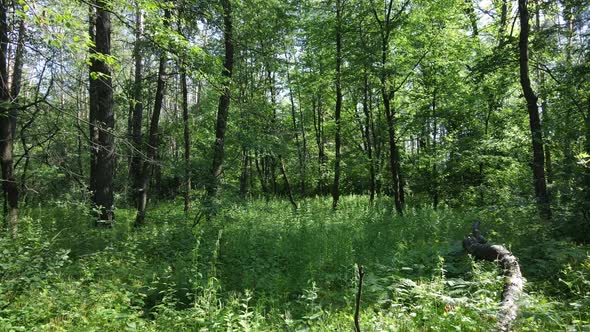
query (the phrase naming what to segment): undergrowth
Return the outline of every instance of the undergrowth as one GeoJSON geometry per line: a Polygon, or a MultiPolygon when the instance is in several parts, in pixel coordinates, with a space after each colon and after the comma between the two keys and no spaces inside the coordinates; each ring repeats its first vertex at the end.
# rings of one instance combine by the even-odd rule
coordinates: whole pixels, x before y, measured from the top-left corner
{"type": "Polygon", "coordinates": [[[368,206],[366,197],[343,197],[339,210],[332,211],[328,199],[312,199],[302,202],[300,210],[293,210],[286,201],[225,202],[223,209],[211,220],[194,225],[194,215],[183,215],[181,204],[167,203],[151,209],[147,227],[132,229],[133,210],[117,210],[117,225],[111,230],[93,229],[89,212],[75,204],[54,204],[24,211],[20,233],[15,239],[7,234],[0,235],[0,331],[351,331],[358,263],[366,270],[360,317],[363,331],[478,331],[494,329],[503,280],[496,264],[475,261],[462,252],[461,241],[475,218],[483,219],[484,231],[491,242],[503,243],[519,257],[527,281],[515,329],[521,331],[579,330],[590,329],[590,248],[564,240],[553,240],[530,222],[533,212],[525,208],[493,211],[419,208],[409,209],[402,218],[393,214],[388,201],[377,201],[373,207],[368,206]]]}

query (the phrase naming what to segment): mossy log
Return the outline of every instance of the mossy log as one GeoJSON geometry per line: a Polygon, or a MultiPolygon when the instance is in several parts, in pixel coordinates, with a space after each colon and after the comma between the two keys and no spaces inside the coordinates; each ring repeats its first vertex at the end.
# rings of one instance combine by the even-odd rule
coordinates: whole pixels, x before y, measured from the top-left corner
{"type": "Polygon", "coordinates": [[[521,273],[519,264],[516,257],[502,245],[494,245],[488,244],[486,240],[481,234],[479,228],[481,222],[477,221],[472,225],[472,233],[463,239],[463,248],[476,258],[491,261],[498,261],[504,272],[504,285],[500,307],[497,320],[497,326],[499,331],[510,331],[512,323],[516,319],[518,307],[517,301],[522,292],[525,281],[521,273]]]}

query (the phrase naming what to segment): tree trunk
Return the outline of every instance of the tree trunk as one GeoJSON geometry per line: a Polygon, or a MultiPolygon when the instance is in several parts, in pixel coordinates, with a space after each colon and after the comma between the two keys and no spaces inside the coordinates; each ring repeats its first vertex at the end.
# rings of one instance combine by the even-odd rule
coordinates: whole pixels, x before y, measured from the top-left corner
{"type": "MultiPolygon", "coordinates": [[[[293,88],[290,85],[289,92],[291,108],[291,112],[292,122],[295,140],[298,156],[299,167],[300,185],[300,189],[304,195],[305,187],[305,152],[302,148],[300,143],[299,134],[299,130],[297,125],[297,121],[296,106],[295,104],[293,88]]],[[[287,80],[289,84],[291,84],[289,71],[287,69],[287,80]]],[[[301,100],[298,101],[301,103],[301,100]]]]}
{"type": "Polygon", "coordinates": [[[94,207],[98,212],[97,221],[97,226],[104,226],[111,227],[115,219],[114,210],[113,182],[115,166],[115,149],[113,132],[115,121],[113,107],[113,98],[112,81],[110,69],[103,59],[96,55],[106,56],[110,55],[111,22],[106,0],[97,0],[95,3],[94,48],[91,55],[90,82],[90,125],[92,142],[91,157],[91,180],[92,200],[94,207]]]}
{"type": "Polygon", "coordinates": [[[436,87],[433,92],[432,100],[432,104],[433,130],[433,135],[432,150],[434,155],[434,159],[432,167],[432,180],[431,178],[432,186],[432,192],[433,208],[437,209],[439,202],[439,185],[438,181],[437,158],[437,138],[438,124],[436,110],[436,87]]]}
{"type": "Polygon", "coordinates": [[[249,169],[250,160],[248,153],[248,152],[245,146],[242,146],[242,168],[240,178],[240,197],[242,198],[246,198],[247,193],[248,189],[249,169]]]}
{"type": "Polygon", "coordinates": [[[10,117],[11,109],[14,105],[11,104],[10,88],[8,85],[8,48],[9,36],[7,17],[7,6],[6,1],[1,1],[0,6],[0,80],[0,161],[2,172],[2,182],[5,201],[5,217],[13,233],[17,233],[18,213],[18,206],[19,190],[14,176],[13,161],[13,133],[12,122],[10,117]]]}
{"type": "Polygon", "coordinates": [[[299,208],[298,207],[294,198],[290,184],[288,178],[285,168],[284,163],[281,157],[282,156],[279,156],[280,170],[283,177],[286,188],[290,203],[291,203],[295,210],[296,209],[299,208]]]}
{"type": "MultiPolygon", "coordinates": [[[[585,210],[585,212],[588,219],[590,216],[590,164],[586,164],[584,172],[585,192],[585,200],[584,198],[585,203],[583,207],[585,210]]],[[[587,113],[585,117],[585,152],[590,156],[590,96],[587,101],[587,113]]],[[[590,219],[586,220],[590,222],[590,219]]]]}
{"type": "Polygon", "coordinates": [[[225,50],[224,69],[222,73],[223,80],[222,85],[222,93],[219,100],[216,124],[215,140],[213,150],[213,161],[211,171],[211,177],[207,186],[207,192],[209,196],[215,196],[219,188],[219,179],[222,173],[222,167],[224,156],[224,142],[227,125],[228,114],[230,102],[230,85],[232,76],[234,59],[233,31],[232,24],[232,11],[231,0],[222,0],[223,10],[223,29],[225,50]]]}
{"type": "Polygon", "coordinates": [[[335,118],[335,153],[334,176],[334,180],[332,190],[333,201],[332,206],[333,210],[337,208],[340,192],[339,188],[340,184],[341,140],[341,120],[342,98],[341,80],[342,46],[341,15],[342,8],[341,7],[341,0],[336,0],[336,81],[336,95],[335,118]]]}
{"type": "MultiPolygon", "coordinates": [[[[10,96],[13,102],[18,105],[18,98],[20,93],[22,82],[23,59],[24,51],[24,43],[26,36],[26,27],[24,23],[24,20],[20,19],[18,23],[19,29],[17,43],[17,47],[15,53],[14,65],[12,74],[10,90],[11,88],[10,96]]],[[[12,107],[10,113],[12,134],[13,140],[16,136],[18,109],[17,107],[12,107]]]]}
{"type": "Polygon", "coordinates": [[[502,299],[497,318],[497,327],[499,331],[510,331],[513,322],[517,316],[518,305],[516,302],[520,296],[524,287],[525,280],[522,276],[517,258],[502,245],[490,245],[480,233],[479,226],[481,222],[478,221],[473,224],[472,233],[463,240],[463,248],[470,254],[479,259],[490,261],[498,261],[504,271],[504,288],[502,294],[502,299]]]}
{"type": "Polygon", "coordinates": [[[395,209],[399,215],[403,215],[403,203],[402,199],[403,185],[402,185],[399,173],[400,169],[399,160],[399,153],[395,136],[394,115],[390,107],[390,102],[386,92],[383,93],[385,111],[387,124],[389,143],[389,149],[390,167],[392,179],[394,199],[395,209]]]}
{"type": "Polygon", "coordinates": [[[519,5],[521,29],[520,33],[519,46],[520,81],[524,96],[526,100],[530,126],[533,152],[533,161],[532,165],[535,194],[541,219],[546,222],[550,221],[551,215],[550,203],[547,191],[544,164],[544,156],[543,137],[537,102],[538,99],[531,87],[530,77],[529,79],[528,52],[529,20],[529,14],[527,6],[527,0],[519,0],[519,5]]]}
{"type": "Polygon", "coordinates": [[[141,154],[142,148],[142,132],[143,110],[142,78],[143,72],[142,40],[143,30],[143,15],[141,10],[136,3],[136,17],[134,55],[135,62],[133,92],[133,105],[131,126],[132,132],[132,157],[130,167],[130,175],[132,183],[132,191],[133,201],[137,204],[138,193],[141,185],[141,178],[142,158],[141,154]]]}
{"type": "Polygon", "coordinates": [[[190,133],[189,118],[188,95],[187,78],[186,69],[183,67],[181,70],[181,79],[182,101],[182,112],[184,132],[183,131],[184,145],[184,164],[185,168],[184,191],[184,212],[188,213],[190,206],[191,178],[192,175],[190,161],[190,133]]]}
{"type": "Polygon", "coordinates": [[[324,177],[323,175],[325,166],[326,159],[324,147],[325,147],[323,133],[323,117],[322,102],[321,97],[318,93],[317,102],[314,98],[312,110],[314,114],[314,125],[316,142],[318,149],[318,168],[317,189],[317,193],[321,195],[325,194],[325,190],[324,177]]]}
{"type": "Polygon", "coordinates": [[[298,99],[299,101],[299,119],[301,131],[302,143],[302,163],[301,174],[300,185],[301,195],[304,196],[306,195],[306,171],[307,165],[306,167],[307,161],[307,140],[305,126],[305,119],[301,104],[301,95],[298,99]]]}
{"type": "Polygon", "coordinates": [[[372,128],[372,117],[370,113],[371,111],[369,107],[369,81],[367,72],[365,69],[364,77],[363,100],[363,104],[362,106],[365,119],[364,133],[367,144],[367,154],[369,161],[369,174],[370,178],[369,187],[369,201],[371,205],[374,200],[376,187],[375,182],[375,167],[373,157],[373,146],[374,142],[371,138],[372,128]]]}
{"type": "MultiPolygon", "coordinates": [[[[144,224],[148,197],[148,190],[151,174],[153,170],[151,166],[157,164],[158,155],[159,133],[159,121],[165,93],[166,74],[167,54],[163,50],[159,60],[158,78],[154,106],[151,116],[148,143],[146,149],[146,159],[143,163],[140,180],[138,193],[137,206],[138,210],[135,222],[136,227],[144,224]]],[[[165,11],[165,19],[164,23],[165,27],[169,27],[170,12],[167,8],[165,11]]]]}

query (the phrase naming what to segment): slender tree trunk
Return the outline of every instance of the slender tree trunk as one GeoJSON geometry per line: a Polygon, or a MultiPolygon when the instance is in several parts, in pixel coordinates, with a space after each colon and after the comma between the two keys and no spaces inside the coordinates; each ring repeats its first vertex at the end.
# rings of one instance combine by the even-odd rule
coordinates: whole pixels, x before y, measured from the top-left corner
{"type": "Polygon", "coordinates": [[[2,0],[0,4],[0,80],[0,161],[2,172],[2,183],[5,201],[5,216],[9,226],[14,234],[17,232],[18,218],[18,208],[19,190],[14,176],[13,161],[13,133],[12,122],[10,117],[11,109],[14,105],[11,104],[10,88],[8,85],[8,54],[9,30],[7,19],[7,1],[2,0]]]}
{"type": "Polygon", "coordinates": [[[113,98],[112,81],[110,69],[104,60],[100,59],[97,55],[106,56],[110,55],[111,22],[107,2],[103,0],[96,0],[96,6],[94,35],[95,45],[91,59],[90,87],[91,105],[90,126],[94,143],[91,150],[92,156],[91,172],[92,198],[93,203],[98,212],[97,225],[111,227],[115,219],[114,210],[113,182],[115,166],[115,149],[113,132],[115,121],[113,107],[113,98]]]}
{"type": "Polygon", "coordinates": [[[265,157],[259,158],[258,159],[258,154],[256,154],[255,159],[255,164],[257,172],[258,173],[261,185],[261,189],[265,198],[268,198],[268,193],[266,177],[265,175],[264,164],[260,165],[262,162],[263,164],[263,158],[265,157]],[[259,161],[260,158],[260,163],[259,161]]]}
{"type": "MultiPolygon", "coordinates": [[[[584,207],[587,218],[590,217],[590,164],[586,164],[584,175],[585,189],[585,202],[584,207]]],[[[587,101],[587,113],[585,119],[585,152],[590,156],[590,96],[587,101]]]]}
{"type": "Polygon", "coordinates": [[[192,175],[190,161],[190,133],[189,118],[188,95],[187,78],[186,69],[182,66],[181,73],[181,79],[182,101],[182,112],[184,132],[183,131],[184,145],[184,165],[185,169],[184,188],[184,209],[185,213],[189,213],[190,205],[191,179],[192,175]]]}
{"type": "Polygon", "coordinates": [[[240,178],[240,196],[241,198],[245,198],[247,194],[248,189],[249,169],[249,159],[248,152],[245,146],[242,146],[242,168],[240,178]]]}
{"type": "Polygon", "coordinates": [[[333,199],[332,208],[336,210],[340,194],[340,181],[341,143],[341,118],[342,100],[341,77],[342,49],[341,13],[342,9],[340,0],[336,0],[336,95],[335,118],[336,133],[335,134],[335,154],[334,177],[332,192],[333,199]]]}
{"type": "Polygon", "coordinates": [[[520,81],[524,96],[526,100],[530,126],[533,151],[533,161],[532,165],[533,171],[533,178],[535,190],[535,194],[541,219],[546,222],[550,221],[551,215],[550,203],[547,191],[544,164],[544,155],[543,138],[541,125],[537,103],[538,99],[531,87],[530,77],[529,79],[528,52],[529,20],[529,14],[527,6],[527,0],[518,0],[519,5],[521,29],[520,33],[519,46],[520,81]]]}
{"type": "MultiPolygon", "coordinates": [[[[305,151],[302,149],[299,137],[299,130],[297,125],[297,121],[296,106],[295,104],[293,88],[289,86],[289,92],[291,108],[291,112],[293,129],[295,140],[298,155],[299,169],[300,183],[300,188],[303,194],[305,185],[304,186],[305,180],[304,181],[305,174],[305,168],[304,155],[305,151]]],[[[291,83],[290,79],[290,75],[287,70],[287,82],[291,83]]]]}
{"type": "Polygon", "coordinates": [[[302,142],[302,163],[300,185],[301,195],[306,197],[306,185],[307,153],[307,140],[305,126],[305,119],[303,110],[301,104],[302,99],[300,95],[298,99],[299,101],[299,119],[301,132],[302,142]]]}
{"type": "MultiPolygon", "coordinates": [[[[151,174],[154,169],[150,166],[157,164],[158,155],[159,135],[159,124],[160,116],[164,99],[166,79],[166,73],[167,55],[165,51],[162,51],[159,61],[158,78],[154,106],[151,117],[148,141],[146,149],[146,159],[143,163],[141,174],[140,184],[138,192],[137,206],[138,210],[135,222],[136,227],[144,224],[148,197],[148,190],[151,174]]],[[[166,8],[164,26],[169,27],[170,12],[166,8]]]]}
{"type": "Polygon", "coordinates": [[[279,156],[280,170],[283,177],[286,188],[290,203],[291,203],[295,210],[296,209],[299,208],[298,207],[294,198],[290,184],[288,178],[285,168],[284,163],[281,157],[282,156],[279,156]]]}
{"type": "MultiPolygon", "coordinates": [[[[20,19],[18,22],[19,29],[16,49],[15,54],[14,64],[11,81],[11,88],[10,96],[13,102],[18,106],[18,98],[20,93],[22,82],[23,61],[24,51],[24,43],[26,36],[26,28],[24,20],[20,19]]],[[[12,107],[10,114],[11,126],[13,140],[16,136],[18,109],[17,107],[12,107]]]]}
{"type": "Polygon", "coordinates": [[[439,185],[438,181],[437,158],[437,138],[438,124],[436,110],[437,105],[436,102],[436,87],[433,92],[432,101],[432,105],[433,128],[433,140],[432,144],[434,157],[434,161],[432,167],[432,190],[433,208],[437,209],[439,202],[439,185]]]}
{"type": "Polygon", "coordinates": [[[141,186],[142,150],[142,133],[143,111],[143,96],[142,92],[143,70],[143,51],[142,47],[143,29],[143,15],[138,5],[136,4],[135,42],[133,55],[135,64],[134,69],[133,100],[133,107],[131,124],[132,134],[132,157],[130,167],[130,175],[132,183],[132,191],[133,201],[137,204],[137,199],[139,196],[139,191],[141,186]]]}
{"type": "Polygon", "coordinates": [[[367,72],[365,69],[364,76],[363,101],[362,109],[363,109],[365,123],[364,128],[364,133],[365,139],[367,143],[367,154],[369,161],[369,196],[370,194],[369,201],[371,205],[374,200],[376,187],[375,182],[375,167],[373,158],[373,146],[374,142],[371,138],[372,129],[372,117],[370,113],[371,111],[369,107],[369,81],[367,72]]]}
{"type": "Polygon", "coordinates": [[[382,36],[382,60],[381,64],[382,68],[381,79],[381,91],[386,118],[389,144],[389,159],[393,188],[395,209],[399,215],[403,215],[403,186],[400,175],[399,153],[395,136],[395,117],[390,103],[395,97],[394,91],[389,92],[387,88],[388,76],[385,70],[385,67],[387,63],[387,56],[389,48],[389,35],[386,31],[382,36]]]}
{"type": "Polygon", "coordinates": [[[375,122],[375,119],[373,109],[373,89],[369,88],[369,105],[368,103],[370,121],[371,129],[371,135],[373,143],[374,156],[375,180],[375,191],[376,195],[380,195],[382,191],[382,165],[384,164],[383,159],[383,146],[382,133],[381,126],[375,124],[382,124],[381,117],[381,112],[377,111],[377,118],[375,122]]]}
{"type": "Polygon", "coordinates": [[[223,7],[224,27],[223,26],[224,34],[225,55],[224,64],[224,69],[222,73],[223,80],[222,87],[222,91],[219,101],[216,125],[215,141],[213,149],[213,161],[211,171],[211,178],[207,186],[207,191],[209,196],[215,196],[219,188],[219,179],[222,173],[222,167],[224,156],[224,142],[227,125],[228,114],[230,102],[230,86],[233,69],[233,65],[234,61],[233,57],[234,53],[232,21],[232,9],[231,0],[222,0],[223,7]]]}
{"type": "Polygon", "coordinates": [[[473,37],[478,36],[477,16],[476,15],[473,5],[472,0],[465,0],[465,12],[469,19],[471,25],[472,31],[472,35],[473,37]]]}
{"type": "Polygon", "coordinates": [[[399,215],[403,215],[403,202],[402,197],[403,187],[399,173],[400,169],[399,160],[399,153],[395,136],[394,115],[391,109],[389,98],[387,98],[387,93],[384,93],[384,106],[386,117],[388,131],[389,145],[389,151],[390,165],[393,187],[395,209],[399,215]]]}
{"type": "Polygon", "coordinates": [[[323,117],[322,102],[321,97],[318,93],[317,100],[317,104],[314,99],[314,105],[313,109],[314,113],[314,125],[317,147],[318,145],[318,170],[317,189],[317,193],[321,195],[325,194],[324,173],[326,159],[325,152],[325,147],[323,133],[323,117]]]}

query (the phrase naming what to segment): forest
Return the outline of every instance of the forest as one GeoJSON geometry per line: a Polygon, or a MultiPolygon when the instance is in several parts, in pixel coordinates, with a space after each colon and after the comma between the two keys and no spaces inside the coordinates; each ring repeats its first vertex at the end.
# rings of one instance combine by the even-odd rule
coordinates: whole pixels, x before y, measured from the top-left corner
{"type": "Polygon", "coordinates": [[[3,211],[0,229],[0,331],[590,331],[590,1],[581,0],[0,0],[0,158],[3,211]]]}

